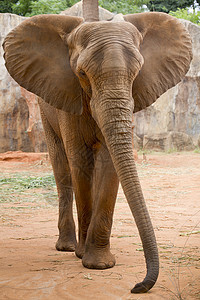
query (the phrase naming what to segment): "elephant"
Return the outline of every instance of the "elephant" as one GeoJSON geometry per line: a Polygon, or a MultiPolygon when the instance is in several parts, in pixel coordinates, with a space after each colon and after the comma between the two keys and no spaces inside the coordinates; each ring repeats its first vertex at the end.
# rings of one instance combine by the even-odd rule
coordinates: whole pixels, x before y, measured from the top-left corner
{"type": "Polygon", "coordinates": [[[151,105],[161,94],[181,81],[188,70],[192,56],[191,40],[184,26],[175,18],[164,13],[148,12],[143,13],[124,15],[123,20],[111,21],[85,22],[83,18],[60,15],[41,15],[28,18],[8,34],[3,44],[5,64],[8,71],[18,84],[38,96],[42,119],[50,158],[56,182],[59,201],[59,218],[58,223],[59,237],[55,247],[60,251],[75,251],[76,256],[81,259],[84,267],[94,269],[105,269],[115,266],[115,258],[110,251],[110,238],[114,207],[120,182],[136,223],[143,246],[147,270],[146,277],[131,290],[132,293],[145,293],[153,287],[157,279],[159,271],[159,256],[153,226],[145,203],[134,160],[132,142],[132,118],[133,114],[151,105]],[[74,193],[78,216],[78,243],[76,237],[72,209],[74,193]]]}

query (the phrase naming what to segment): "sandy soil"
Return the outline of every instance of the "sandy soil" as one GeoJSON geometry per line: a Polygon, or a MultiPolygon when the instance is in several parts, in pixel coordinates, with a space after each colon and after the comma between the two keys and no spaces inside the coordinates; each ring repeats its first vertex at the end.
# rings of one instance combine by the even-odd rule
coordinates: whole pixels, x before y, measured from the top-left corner
{"type": "MultiPolygon", "coordinates": [[[[147,155],[145,160],[139,155],[137,166],[144,194],[154,226],[159,248],[161,266],[158,282],[150,292],[144,295],[132,295],[129,290],[139,281],[143,279],[145,274],[145,267],[141,245],[137,230],[121,188],[118,195],[114,218],[111,241],[111,248],[116,257],[117,263],[114,268],[102,271],[85,269],[78,258],[72,253],[56,252],[55,245],[58,234],[57,226],[58,212],[55,196],[56,190],[30,187],[21,192],[8,188],[7,194],[3,192],[6,188],[6,183],[1,183],[2,190],[0,210],[1,217],[0,222],[1,231],[0,238],[0,300],[13,299],[18,300],[35,299],[70,299],[139,299],[200,299],[200,254],[199,250],[200,242],[200,214],[199,210],[200,188],[200,154],[194,153],[157,154],[147,155]]],[[[28,159],[0,159],[0,178],[9,178],[13,176],[46,176],[52,173],[51,167],[45,155],[40,156],[36,159],[27,154],[28,159]]],[[[74,207],[75,220],[77,219],[76,212],[74,207]]]]}

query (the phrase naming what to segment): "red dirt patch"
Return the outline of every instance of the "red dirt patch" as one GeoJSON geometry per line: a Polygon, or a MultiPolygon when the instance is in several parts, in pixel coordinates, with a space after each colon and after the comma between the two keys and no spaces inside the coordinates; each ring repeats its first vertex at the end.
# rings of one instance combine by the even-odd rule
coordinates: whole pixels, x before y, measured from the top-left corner
{"type": "MultiPolygon", "coordinates": [[[[138,160],[138,171],[147,205],[155,228],[160,256],[160,274],[157,284],[147,295],[134,295],[129,292],[135,283],[143,279],[145,274],[145,267],[140,239],[134,222],[123,193],[120,187],[115,211],[111,241],[111,250],[116,257],[117,263],[114,268],[102,271],[85,269],[78,258],[72,253],[64,253],[55,251],[55,244],[58,234],[57,226],[58,212],[56,200],[51,202],[52,193],[56,193],[56,188],[29,187],[21,190],[16,187],[9,188],[9,183],[1,183],[3,188],[0,197],[0,208],[1,214],[0,225],[1,229],[0,242],[0,299],[46,299],[51,300],[70,299],[97,299],[108,300],[147,299],[155,300],[166,299],[199,299],[200,289],[200,257],[199,253],[200,239],[199,217],[200,181],[200,155],[192,153],[177,153],[173,154],[160,154],[148,155],[144,161],[141,155],[138,160]]],[[[27,154],[26,158],[32,156],[31,160],[15,162],[5,160],[0,162],[1,178],[19,178],[47,176],[52,173],[50,164],[43,155],[38,157],[39,161],[32,160],[39,154],[27,154]]],[[[76,211],[74,207],[75,218],[77,222],[76,211]]],[[[17,157],[21,155],[18,151],[17,157]]]]}
{"type": "Polygon", "coordinates": [[[4,161],[23,162],[33,162],[41,160],[48,160],[48,153],[28,153],[20,151],[7,151],[9,152],[1,153],[0,154],[0,161],[4,161]]]}

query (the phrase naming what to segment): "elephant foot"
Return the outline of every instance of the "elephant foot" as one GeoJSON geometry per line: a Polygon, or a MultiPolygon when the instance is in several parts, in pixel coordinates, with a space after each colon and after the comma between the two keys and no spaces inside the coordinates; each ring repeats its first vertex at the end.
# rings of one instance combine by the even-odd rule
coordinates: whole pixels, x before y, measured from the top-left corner
{"type": "Polygon", "coordinates": [[[82,263],[84,267],[91,269],[104,269],[111,268],[115,265],[116,261],[114,255],[109,251],[111,250],[99,250],[98,248],[98,250],[91,252],[93,253],[89,252],[85,253],[82,259],[82,263]]]}
{"type": "Polygon", "coordinates": [[[75,241],[77,240],[64,240],[60,238],[59,238],[56,244],[56,249],[59,251],[74,252],[76,247],[77,242],[75,241]]]}
{"type": "Polygon", "coordinates": [[[82,259],[84,255],[85,251],[85,245],[80,243],[78,243],[75,250],[75,253],[78,258],[82,259]]]}

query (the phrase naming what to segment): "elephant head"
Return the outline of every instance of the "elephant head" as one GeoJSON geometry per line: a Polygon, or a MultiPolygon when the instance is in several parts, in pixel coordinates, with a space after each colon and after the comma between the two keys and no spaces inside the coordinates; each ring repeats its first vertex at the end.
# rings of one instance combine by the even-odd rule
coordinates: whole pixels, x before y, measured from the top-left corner
{"type": "Polygon", "coordinates": [[[80,115],[83,109],[82,97],[83,93],[87,94],[90,100],[89,109],[103,134],[115,168],[134,217],[142,240],[147,267],[147,274],[143,282],[135,286],[132,292],[145,292],[153,286],[157,278],[159,266],[157,248],[152,225],[146,208],[133,158],[132,141],[132,114],[151,105],[160,95],[180,81],[188,70],[192,55],[190,37],[180,22],[171,16],[161,13],[140,13],[142,14],[128,15],[124,16],[124,21],[118,22],[84,22],[83,18],[53,15],[43,15],[29,18],[8,34],[4,42],[6,66],[12,77],[23,87],[41,97],[45,101],[56,108],[74,114],[80,115]]]}

